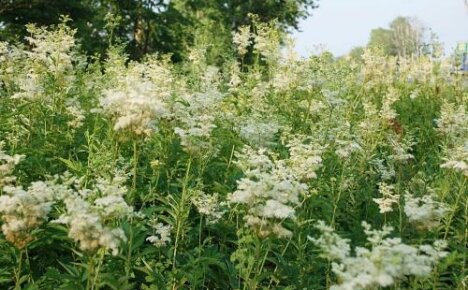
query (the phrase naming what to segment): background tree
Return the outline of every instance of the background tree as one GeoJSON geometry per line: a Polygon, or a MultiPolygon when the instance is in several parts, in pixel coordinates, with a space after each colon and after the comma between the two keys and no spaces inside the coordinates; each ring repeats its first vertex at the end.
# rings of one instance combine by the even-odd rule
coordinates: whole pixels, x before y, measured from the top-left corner
{"type": "Polygon", "coordinates": [[[311,10],[316,7],[317,0],[267,0],[263,1],[227,0],[105,0],[0,0],[0,36],[0,41],[20,41],[26,35],[25,24],[30,23],[35,23],[39,25],[52,25],[60,22],[60,15],[67,15],[74,20],[71,24],[73,28],[77,28],[77,36],[84,50],[92,54],[97,53],[102,55],[111,42],[119,40],[126,44],[127,52],[133,58],[139,58],[147,53],[171,53],[176,61],[184,58],[191,47],[197,42],[206,42],[213,50],[213,54],[223,53],[230,44],[231,32],[240,26],[250,24],[249,14],[257,14],[259,19],[266,22],[276,19],[281,30],[297,29],[299,19],[308,16],[311,10]]]}
{"type": "Polygon", "coordinates": [[[400,16],[393,20],[390,24],[388,29],[382,28],[372,29],[367,47],[372,48],[379,47],[385,53],[389,55],[399,56],[422,55],[437,55],[440,51],[441,45],[433,31],[429,28],[423,25],[420,21],[415,18],[405,17],[400,16]]]}

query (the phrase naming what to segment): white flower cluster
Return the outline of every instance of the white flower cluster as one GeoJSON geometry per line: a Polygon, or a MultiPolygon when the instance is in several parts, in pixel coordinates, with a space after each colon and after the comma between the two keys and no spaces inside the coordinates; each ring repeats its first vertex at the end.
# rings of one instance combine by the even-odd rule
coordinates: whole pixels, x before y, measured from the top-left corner
{"type": "Polygon", "coordinates": [[[49,96],[43,94],[44,91],[43,82],[44,75],[48,73],[53,75],[57,82],[62,86],[67,86],[74,80],[72,60],[72,51],[75,45],[74,35],[75,31],[70,29],[63,22],[56,30],[50,31],[45,28],[39,28],[31,24],[27,25],[27,29],[31,36],[25,37],[32,47],[31,51],[26,52],[28,61],[25,66],[20,69],[22,70],[16,81],[19,88],[19,92],[13,95],[12,98],[20,98],[31,99],[44,98],[49,96]]]}
{"type": "Polygon", "coordinates": [[[3,149],[4,145],[4,141],[0,141],[0,192],[3,187],[12,183],[16,180],[16,177],[12,175],[16,165],[20,163],[24,158],[24,155],[15,155],[11,156],[7,154],[6,153],[3,149]]]}
{"type": "Polygon", "coordinates": [[[290,152],[290,156],[287,162],[289,167],[292,171],[298,178],[302,180],[306,180],[313,179],[317,177],[316,171],[322,166],[322,160],[321,156],[323,151],[323,149],[320,145],[312,143],[305,143],[306,139],[304,136],[296,136],[290,140],[287,146],[290,152]]]}
{"type": "Polygon", "coordinates": [[[400,162],[404,162],[414,158],[414,156],[410,153],[412,150],[412,146],[416,144],[413,140],[412,136],[411,135],[407,135],[401,140],[394,135],[392,135],[392,136],[388,138],[391,146],[393,150],[393,154],[391,156],[392,160],[394,160],[400,162]]]}
{"type": "Polygon", "coordinates": [[[179,122],[177,127],[174,128],[174,132],[181,138],[181,143],[185,150],[194,153],[203,148],[210,148],[209,139],[214,128],[216,128],[215,122],[217,109],[224,96],[219,91],[212,89],[205,93],[186,94],[174,106],[174,114],[179,122]]]}
{"type": "Polygon", "coordinates": [[[125,201],[123,197],[127,192],[126,187],[122,184],[126,181],[126,177],[117,172],[115,177],[110,181],[101,178],[97,179],[95,186],[91,189],[81,188],[79,182],[75,182],[73,178],[63,183],[69,184],[73,184],[78,190],[64,190],[63,197],[66,207],[66,212],[53,222],[67,225],[69,228],[69,237],[79,243],[80,250],[93,252],[101,248],[111,251],[113,255],[118,254],[120,243],[127,241],[123,230],[117,227],[114,227],[110,224],[117,219],[127,217],[133,214],[133,209],[125,201]]]}
{"type": "Polygon", "coordinates": [[[330,260],[337,261],[332,263],[332,270],[337,276],[339,283],[330,287],[331,290],[357,290],[372,289],[378,287],[387,287],[393,284],[398,280],[411,275],[420,277],[429,275],[431,273],[433,266],[437,264],[439,260],[448,254],[443,250],[446,246],[445,241],[436,241],[433,246],[429,245],[421,245],[417,247],[405,244],[400,238],[393,238],[387,237],[393,229],[386,226],[381,230],[372,230],[369,224],[365,222],[362,224],[368,240],[371,246],[370,249],[359,247],[354,248],[355,256],[351,256],[349,240],[342,238],[332,231],[334,230],[320,222],[317,227],[322,232],[322,236],[318,239],[309,238],[312,242],[320,248],[324,257],[330,260]]]}
{"type": "Polygon", "coordinates": [[[399,202],[399,195],[394,193],[394,187],[393,185],[389,185],[383,182],[379,182],[379,192],[382,196],[382,198],[374,198],[373,201],[377,203],[379,207],[380,213],[384,213],[391,212],[392,210],[392,205],[399,202]]]}
{"type": "Polygon", "coordinates": [[[468,133],[468,115],[465,110],[465,106],[460,104],[457,108],[456,105],[452,103],[444,102],[446,103],[442,104],[440,117],[434,121],[436,121],[438,131],[442,133],[451,137],[465,136],[466,137],[468,133]]]}
{"type": "Polygon", "coordinates": [[[336,149],[335,152],[340,158],[345,159],[349,158],[353,153],[359,152],[363,150],[361,146],[356,141],[350,140],[346,140],[336,139],[335,142],[336,149]]]}
{"type": "Polygon", "coordinates": [[[71,52],[75,44],[74,35],[76,31],[72,30],[64,24],[61,24],[57,30],[49,31],[44,28],[39,28],[32,25],[27,26],[28,31],[32,36],[26,38],[33,47],[32,52],[28,52],[31,59],[42,62],[48,71],[54,73],[61,73],[72,69],[72,57],[71,52]]]}
{"type": "Polygon", "coordinates": [[[392,106],[395,102],[399,100],[399,96],[397,91],[393,87],[389,87],[387,94],[383,97],[381,111],[380,109],[380,114],[381,118],[387,121],[391,121],[395,119],[398,115],[394,109],[393,110],[392,106]]]}
{"type": "Polygon", "coordinates": [[[391,180],[395,175],[396,174],[395,170],[394,165],[391,158],[387,158],[390,160],[388,160],[377,158],[373,159],[369,162],[375,169],[380,176],[381,179],[385,181],[391,180]]]}
{"type": "Polygon", "coordinates": [[[169,243],[171,242],[171,236],[172,226],[170,225],[164,225],[163,223],[159,223],[155,220],[153,220],[152,222],[151,220],[151,225],[155,232],[155,234],[148,237],[147,238],[146,240],[151,243],[158,248],[164,246],[169,243]]]}
{"type": "Polygon", "coordinates": [[[222,207],[225,206],[225,202],[220,202],[219,194],[215,193],[211,195],[205,193],[201,191],[197,191],[195,195],[190,199],[195,206],[200,214],[206,217],[207,224],[214,224],[218,222],[227,211],[222,207]]]}
{"type": "Polygon", "coordinates": [[[283,160],[277,161],[272,161],[265,149],[261,149],[255,150],[247,146],[237,155],[238,159],[236,163],[244,172],[245,177],[238,181],[237,190],[230,195],[228,199],[231,203],[244,204],[246,207],[246,212],[245,219],[247,224],[260,236],[276,235],[281,237],[290,236],[292,233],[281,225],[281,220],[295,217],[295,211],[294,207],[300,203],[300,196],[307,191],[307,186],[299,182],[293,172],[288,168],[283,160]]]}
{"type": "Polygon", "coordinates": [[[71,120],[67,123],[70,128],[75,129],[80,128],[83,124],[86,118],[84,114],[84,111],[81,106],[79,101],[76,99],[69,99],[71,100],[67,100],[66,104],[67,104],[66,110],[68,114],[71,118],[71,120]]]}
{"type": "Polygon", "coordinates": [[[435,201],[430,195],[425,195],[421,197],[415,197],[407,192],[405,195],[405,202],[404,211],[408,218],[411,223],[415,224],[418,228],[425,229],[431,229],[437,227],[440,223],[440,221],[448,211],[448,206],[443,203],[435,201]]]}
{"type": "Polygon", "coordinates": [[[2,230],[7,240],[19,248],[25,247],[33,238],[31,231],[47,220],[50,211],[55,198],[54,190],[46,183],[41,181],[37,181],[32,183],[26,190],[19,186],[7,186],[3,187],[3,191],[7,194],[0,196],[0,208],[1,220],[3,221],[2,230]]]}
{"type": "Polygon", "coordinates": [[[315,226],[321,233],[321,236],[317,239],[308,236],[308,240],[309,240],[320,248],[321,252],[320,256],[329,260],[343,260],[351,254],[350,239],[345,239],[335,233],[333,227],[329,226],[323,221],[319,220],[315,226]]]}
{"type": "Polygon", "coordinates": [[[252,146],[265,147],[271,145],[273,140],[275,136],[278,132],[280,127],[274,121],[262,120],[258,118],[252,117],[241,123],[239,130],[239,136],[252,146]]]}
{"type": "Polygon", "coordinates": [[[276,62],[280,57],[280,36],[279,31],[274,24],[258,23],[255,24],[254,45],[254,51],[265,58],[268,62],[276,62]]]}
{"type": "Polygon", "coordinates": [[[441,116],[436,121],[438,127],[437,130],[447,137],[447,141],[443,148],[443,157],[444,163],[440,165],[442,168],[446,168],[461,172],[464,176],[468,177],[468,114],[466,114],[464,104],[457,107],[451,103],[443,103],[441,110],[441,116]]]}
{"type": "Polygon", "coordinates": [[[449,157],[447,157],[443,158],[444,162],[441,166],[441,168],[446,168],[461,172],[465,177],[468,177],[468,140],[463,144],[457,145],[456,147],[450,150],[450,154],[449,157]]]}
{"type": "Polygon", "coordinates": [[[104,90],[104,95],[101,99],[101,105],[105,113],[115,118],[114,130],[118,131],[123,130],[127,130],[137,135],[148,135],[157,130],[158,121],[168,117],[170,113],[167,103],[167,100],[170,96],[171,91],[168,83],[172,78],[169,70],[153,62],[148,64],[133,64],[116,76],[117,81],[115,86],[104,90]],[[158,82],[154,80],[160,78],[158,82]]]}
{"type": "Polygon", "coordinates": [[[79,248],[84,251],[94,252],[100,248],[109,249],[111,250],[113,255],[118,254],[120,243],[126,241],[125,235],[122,229],[105,226],[103,219],[90,203],[77,195],[65,198],[65,203],[67,212],[53,222],[69,225],[69,237],[79,243],[79,248]]]}
{"type": "Polygon", "coordinates": [[[240,27],[238,32],[233,33],[233,42],[237,47],[238,53],[242,56],[246,54],[247,52],[248,47],[252,44],[252,35],[250,32],[250,26],[243,26],[241,27],[240,27]]]}

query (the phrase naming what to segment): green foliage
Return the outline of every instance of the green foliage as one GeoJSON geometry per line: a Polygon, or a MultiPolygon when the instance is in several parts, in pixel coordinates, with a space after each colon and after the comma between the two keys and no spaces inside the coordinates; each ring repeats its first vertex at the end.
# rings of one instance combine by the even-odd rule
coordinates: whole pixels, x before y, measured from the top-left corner
{"type": "Polygon", "coordinates": [[[34,1],[21,0],[17,1],[0,0],[0,41],[22,41],[27,34],[24,25],[31,23],[48,26],[60,23],[60,15],[67,15],[74,20],[71,24],[78,32],[76,36],[83,50],[88,53],[103,56],[111,44],[123,43],[132,59],[141,59],[144,55],[153,53],[172,54],[173,61],[180,61],[187,58],[190,48],[194,45],[200,45],[202,40],[212,51],[211,62],[221,61],[217,56],[224,53],[230,46],[231,32],[243,25],[251,24],[248,14],[257,14],[260,20],[266,22],[276,19],[283,30],[296,29],[299,19],[308,16],[311,9],[316,8],[316,1],[310,0],[280,1],[212,1],[194,1],[178,0],[174,1],[152,0],[135,0],[125,1],[103,0],[70,0],[48,1],[44,0],[34,1]]]}
{"type": "MultiPolygon", "coordinates": [[[[341,289],[354,275],[341,276],[338,267],[368,251],[358,269],[369,275],[360,282],[376,279],[391,289],[462,289],[466,283],[467,208],[466,149],[468,96],[463,76],[451,74],[447,59],[398,58],[366,50],[359,61],[352,58],[335,59],[329,52],[302,60],[294,55],[290,42],[280,37],[284,31],[281,15],[270,14],[280,22],[254,22],[247,28],[252,63],[243,61],[230,41],[231,31],[208,31],[219,8],[215,2],[173,2],[173,9],[191,21],[202,20],[188,59],[175,65],[162,55],[149,55],[138,62],[129,59],[121,45],[110,47],[105,60],[83,56],[73,38],[81,34],[62,23],[47,30],[30,25],[27,45],[0,42],[0,251],[0,289],[329,289],[341,289]],[[346,251],[332,243],[317,246],[325,227],[336,241],[349,240],[350,254],[337,262],[321,250],[327,246],[334,247],[334,254],[346,251]],[[372,225],[375,234],[395,229],[377,246],[361,226],[362,220],[372,225]],[[400,254],[402,249],[428,263],[406,265],[400,254]],[[448,243],[446,255],[432,246],[438,239],[448,243]],[[210,3],[210,17],[196,16],[210,3]],[[411,199],[420,198],[420,206],[407,209],[411,199]],[[382,199],[390,199],[390,210],[382,211],[382,199]],[[374,248],[389,250],[382,258],[374,248]],[[436,251],[430,259],[423,249],[436,251]],[[195,10],[178,10],[191,4],[195,10]],[[286,44],[282,53],[279,45],[282,40],[286,44]],[[378,268],[370,273],[368,265],[378,268]]],[[[232,4],[239,16],[265,5],[270,9],[280,2],[266,0],[263,4],[238,1],[232,4]]],[[[131,13],[131,2],[119,1],[112,13],[131,13]]],[[[111,23],[106,28],[116,41],[127,33],[111,23]]],[[[252,17],[235,23],[249,25],[252,17]]],[[[377,289],[362,286],[356,285],[354,289],[377,289]]],[[[121,14],[123,23],[130,20],[121,14]]]]}

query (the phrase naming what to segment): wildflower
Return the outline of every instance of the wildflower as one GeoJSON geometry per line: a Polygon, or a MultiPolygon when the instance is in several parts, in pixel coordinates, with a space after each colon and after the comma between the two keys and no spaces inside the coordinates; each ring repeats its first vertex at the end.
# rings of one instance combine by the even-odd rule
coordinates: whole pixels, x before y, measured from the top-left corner
{"type": "Polygon", "coordinates": [[[394,137],[389,137],[389,140],[392,148],[394,152],[391,156],[393,160],[401,162],[403,162],[414,158],[414,156],[410,153],[408,153],[412,151],[412,146],[416,144],[413,140],[412,136],[411,135],[407,135],[403,140],[399,140],[394,137]]]}
{"type": "Polygon", "coordinates": [[[20,186],[16,187],[12,186],[4,186],[3,191],[7,194],[0,196],[0,208],[1,218],[3,222],[2,230],[7,240],[19,248],[25,247],[33,238],[31,231],[39,226],[46,220],[54,201],[55,195],[53,190],[43,181],[33,182],[26,191],[20,186]]]}
{"type": "Polygon", "coordinates": [[[264,58],[270,62],[278,60],[280,56],[280,35],[279,30],[276,29],[275,24],[256,23],[256,32],[254,35],[254,51],[260,55],[264,56],[264,58]]]}
{"type": "Polygon", "coordinates": [[[333,232],[333,230],[320,221],[316,227],[322,232],[322,236],[318,239],[308,238],[322,250],[323,257],[333,261],[332,266],[332,270],[338,278],[339,283],[331,286],[330,289],[337,290],[360,290],[391,286],[398,280],[410,275],[421,277],[427,276],[432,272],[432,268],[448,253],[444,251],[446,244],[441,241],[437,241],[432,245],[427,245],[413,246],[403,243],[400,238],[394,238],[386,237],[394,230],[390,227],[386,226],[381,230],[372,230],[369,224],[363,222],[364,231],[370,244],[370,249],[362,247],[357,247],[354,249],[355,255],[352,257],[348,239],[343,239],[333,232]]]}
{"type": "Polygon", "coordinates": [[[216,115],[216,111],[223,97],[223,95],[218,91],[214,89],[203,93],[198,93],[182,96],[180,102],[177,102],[174,107],[174,114],[178,122],[177,126],[174,128],[174,132],[180,137],[181,143],[185,150],[192,153],[196,153],[202,149],[211,148],[209,141],[212,131],[217,127],[215,123],[216,115]]]}
{"type": "Polygon", "coordinates": [[[20,155],[14,154],[16,155],[11,156],[7,154],[3,151],[4,143],[3,141],[0,141],[0,190],[5,186],[13,183],[16,179],[16,177],[12,175],[16,165],[17,165],[23,160],[25,156],[24,155],[20,155]]]}
{"type": "Polygon", "coordinates": [[[252,36],[250,32],[250,26],[241,26],[238,32],[233,33],[233,43],[238,46],[237,47],[238,53],[242,56],[246,54],[248,48],[251,44],[252,43],[251,38],[252,36]]]}
{"type": "Polygon", "coordinates": [[[56,30],[49,31],[45,28],[39,28],[31,24],[27,25],[27,29],[31,36],[26,37],[26,38],[33,50],[26,52],[26,57],[28,61],[17,79],[19,91],[12,96],[12,98],[27,99],[42,99],[47,102],[51,102],[44,93],[44,82],[46,73],[53,75],[57,84],[63,87],[69,86],[74,79],[72,60],[73,52],[75,45],[74,35],[76,31],[69,28],[65,23],[61,23],[56,30]]]}
{"type": "Polygon", "coordinates": [[[161,247],[171,242],[171,236],[172,226],[170,225],[165,225],[162,223],[156,223],[156,221],[152,221],[152,226],[155,232],[155,234],[148,237],[145,239],[157,247],[161,247]]]}
{"type": "Polygon", "coordinates": [[[305,137],[297,136],[286,145],[289,149],[290,153],[288,164],[293,172],[299,179],[304,180],[313,179],[317,177],[316,171],[322,166],[322,160],[321,156],[323,149],[320,145],[312,143],[308,144],[304,143],[307,141],[305,137]]]}
{"type": "Polygon", "coordinates": [[[444,163],[439,167],[450,169],[461,172],[465,177],[468,177],[468,140],[464,144],[458,145],[454,148],[450,150],[445,154],[449,156],[444,158],[443,157],[444,163]]]}
{"type": "Polygon", "coordinates": [[[68,236],[79,244],[79,248],[84,251],[94,252],[101,248],[111,251],[112,255],[118,255],[120,244],[126,241],[126,237],[124,231],[120,228],[111,225],[115,219],[127,217],[133,215],[133,209],[125,201],[123,197],[127,192],[126,187],[122,184],[126,181],[126,177],[121,172],[117,171],[113,179],[107,180],[99,177],[91,189],[81,188],[79,183],[75,182],[73,178],[64,177],[65,182],[70,185],[74,185],[77,189],[65,191],[62,196],[65,204],[66,212],[53,222],[68,225],[69,231],[68,236]]]}
{"type": "Polygon", "coordinates": [[[206,216],[207,224],[215,224],[221,219],[225,212],[222,208],[224,205],[224,203],[220,203],[219,198],[219,194],[215,193],[211,195],[205,193],[201,191],[197,191],[193,198],[191,199],[192,203],[196,206],[197,209],[200,214],[206,216]]]}
{"type": "Polygon", "coordinates": [[[373,166],[374,166],[381,179],[385,181],[391,180],[395,175],[396,174],[393,162],[391,162],[391,158],[387,158],[390,159],[387,163],[388,164],[384,164],[385,160],[376,158],[368,162],[373,166]]]}
{"type": "Polygon", "coordinates": [[[393,87],[389,87],[388,93],[384,96],[383,100],[382,109],[381,107],[380,114],[381,118],[387,121],[391,121],[395,119],[398,115],[392,107],[392,106],[395,102],[399,100],[398,92],[393,87]]]}
{"type": "Polygon", "coordinates": [[[90,203],[75,195],[76,196],[70,196],[65,200],[66,210],[68,211],[53,222],[68,225],[69,229],[68,236],[79,243],[79,248],[84,251],[96,252],[99,248],[110,249],[113,255],[118,255],[119,245],[127,240],[122,229],[118,228],[112,228],[104,225],[102,217],[97,212],[93,210],[90,203]]]}
{"type": "Polygon", "coordinates": [[[337,148],[335,152],[339,157],[344,159],[348,158],[352,154],[363,150],[361,146],[356,142],[351,140],[341,140],[339,139],[334,141],[337,148]]]}
{"type": "Polygon", "coordinates": [[[73,128],[74,129],[80,128],[82,126],[85,119],[84,111],[81,107],[80,102],[76,99],[72,99],[67,101],[67,105],[66,109],[68,114],[70,115],[72,119],[67,123],[69,127],[73,128]]]}
{"type": "Polygon", "coordinates": [[[437,130],[442,133],[451,137],[460,137],[467,136],[468,132],[468,115],[465,111],[465,106],[463,105],[456,106],[455,104],[446,102],[447,103],[443,103],[440,112],[440,117],[434,121],[437,123],[437,130]]]}
{"type": "Polygon", "coordinates": [[[169,97],[168,92],[163,92],[157,85],[148,74],[150,72],[157,72],[160,77],[166,78],[170,79],[169,72],[162,69],[153,68],[158,65],[146,66],[148,65],[135,65],[129,68],[120,75],[117,76],[117,83],[115,87],[104,90],[104,94],[101,100],[101,105],[105,113],[115,118],[114,131],[128,130],[138,135],[149,135],[153,132],[158,130],[158,122],[162,119],[167,118],[170,114],[166,100],[169,97]]]}
{"type": "Polygon", "coordinates": [[[321,256],[327,259],[332,260],[343,260],[350,255],[351,249],[349,244],[350,240],[341,238],[338,234],[334,233],[333,228],[329,226],[323,221],[318,221],[315,226],[321,233],[320,238],[316,239],[309,236],[308,235],[308,239],[317,246],[319,247],[322,253],[321,256]]]}
{"type": "Polygon", "coordinates": [[[275,136],[279,130],[279,125],[272,121],[263,120],[255,118],[250,118],[240,124],[239,133],[240,137],[246,141],[251,145],[256,146],[263,147],[267,146],[271,144],[275,136]]]}
{"type": "Polygon", "coordinates": [[[293,234],[281,225],[281,220],[288,218],[294,219],[295,215],[295,211],[294,206],[299,205],[299,197],[307,190],[307,186],[297,180],[295,176],[282,160],[274,162],[268,157],[266,149],[255,150],[246,146],[238,156],[239,160],[236,162],[243,171],[246,176],[238,181],[237,190],[228,197],[230,203],[244,204],[246,213],[245,218],[246,224],[252,228],[259,236],[267,236],[271,234],[278,234],[282,237],[289,236],[293,234]]]}
{"type": "Polygon", "coordinates": [[[404,211],[408,218],[410,222],[416,224],[419,228],[426,229],[431,229],[437,227],[440,223],[440,221],[448,210],[447,205],[433,200],[432,195],[425,195],[421,197],[415,197],[407,192],[405,195],[405,202],[404,211]]]}
{"type": "Polygon", "coordinates": [[[391,212],[392,210],[392,206],[394,203],[398,203],[399,199],[399,195],[394,193],[394,187],[385,183],[381,182],[380,184],[379,182],[379,192],[384,197],[380,198],[374,198],[373,201],[377,203],[379,206],[380,213],[384,213],[391,212]]]}

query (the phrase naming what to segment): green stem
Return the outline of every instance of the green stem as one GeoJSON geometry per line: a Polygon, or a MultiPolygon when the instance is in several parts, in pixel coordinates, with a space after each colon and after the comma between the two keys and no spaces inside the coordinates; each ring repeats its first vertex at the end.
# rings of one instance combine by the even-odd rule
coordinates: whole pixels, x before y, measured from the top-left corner
{"type": "Polygon", "coordinates": [[[132,222],[133,224],[133,218],[130,218],[129,229],[129,233],[128,250],[125,269],[126,277],[128,280],[130,277],[130,273],[132,266],[132,261],[131,263],[132,257],[132,253],[133,235],[133,227],[132,222]]]}
{"type": "Polygon", "coordinates": [[[138,160],[138,145],[136,140],[134,140],[133,143],[133,175],[132,188],[134,192],[136,188],[137,178],[138,160]]]}
{"type": "Polygon", "coordinates": [[[100,271],[100,269],[102,265],[104,257],[105,251],[102,249],[101,248],[99,258],[98,265],[95,272],[96,272],[94,276],[93,282],[91,286],[91,290],[94,290],[97,283],[100,271]]]}
{"type": "Polygon", "coordinates": [[[454,217],[454,216],[457,211],[458,205],[463,194],[464,197],[464,193],[466,189],[465,186],[465,179],[464,179],[460,186],[459,192],[457,195],[454,207],[450,215],[445,228],[444,238],[442,239],[446,240],[450,229],[450,226],[454,217]]]}
{"type": "Polygon", "coordinates": [[[20,253],[18,264],[18,266],[15,272],[15,290],[20,290],[21,288],[21,276],[22,268],[23,256],[24,250],[21,250],[20,253]]]}
{"type": "MultiPolygon", "coordinates": [[[[187,167],[186,173],[183,184],[182,193],[181,199],[179,203],[179,208],[177,213],[176,228],[176,232],[174,248],[173,255],[172,268],[172,272],[174,273],[176,269],[176,262],[178,247],[182,225],[184,221],[185,217],[185,207],[188,183],[190,170],[191,168],[192,158],[190,158],[187,167]]],[[[176,282],[174,278],[172,289],[176,289],[176,282]]]]}
{"type": "Polygon", "coordinates": [[[89,258],[88,264],[87,277],[87,283],[86,290],[91,290],[92,288],[92,278],[94,270],[94,254],[90,257],[89,258]]]}
{"type": "MultiPolygon", "coordinates": [[[[26,245],[24,250],[26,258],[26,259],[29,271],[31,273],[31,269],[30,260],[27,248],[27,247],[26,245]]],[[[34,277],[30,273],[29,277],[29,281],[33,284],[35,284],[34,277]]]]}

